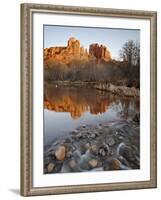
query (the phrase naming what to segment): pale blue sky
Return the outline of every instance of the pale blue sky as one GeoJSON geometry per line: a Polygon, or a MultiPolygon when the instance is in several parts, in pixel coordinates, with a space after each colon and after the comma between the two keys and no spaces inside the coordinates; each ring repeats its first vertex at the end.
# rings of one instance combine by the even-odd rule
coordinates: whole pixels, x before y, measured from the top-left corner
{"type": "Polygon", "coordinates": [[[66,46],[67,42],[70,37],[74,37],[80,41],[81,45],[82,46],[88,49],[90,44],[95,43],[102,44],[108,47],[112,55],[112,58],[117,59],[119,58],[119,51],[124,43],[129,40],[133,40],[139,42],[140,42],[140,32],[139,30],[125,29],[121,29],[101,28],[77,27],[63,26],[44,25],[44,48],[58,46],[66,46]]]}

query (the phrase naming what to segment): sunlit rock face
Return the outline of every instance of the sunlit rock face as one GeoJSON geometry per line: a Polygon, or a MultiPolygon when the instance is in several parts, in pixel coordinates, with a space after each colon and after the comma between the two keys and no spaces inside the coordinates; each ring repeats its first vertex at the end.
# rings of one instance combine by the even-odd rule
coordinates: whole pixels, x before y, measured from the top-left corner
{"type": "Polygon", "coordinates": [[[80,44],[79,40],[78,40],[73,37],[69,39],[67,43],[67,46],[61,47],[55,47],[45,48],[44,51],[44,61],[46,65],[49,62],[55,61],[60,62],[64,64],[68,64],[74,59],[88,59],[88,56],[87,49],[84,48],[80,46],[80,44]]]}
{"type": "Polygon", "coordinates": [[[92,58],[90,57],[95,57],[98,63],[99,59],[100,60],[106,61],[107,62],[111,60],[112,58],[111,59],[111,54],[109,50],[108,50],[106,46],[100,45],[97,43],[93,44],[91,44],[89,48],[89,57],[92,58]]]}
{"type": "Polygon", "coordinates": [[[107,48],[106,46],[97,44],[98,43],[89,45],[89,52],[88,54],[87,49],[81,46],[80,41],[73,37],[69,39],[67,43],[67,46],[57,47],[44,48],[44,63],[45,65],[51,62],[58,62],[69,65],[68,64],[74,59],[83,60],[89,61],[88,60],[95,58],[97,62],[102,60],[107,62],[111,60],[111,56],[110,52],[107,48]]]}

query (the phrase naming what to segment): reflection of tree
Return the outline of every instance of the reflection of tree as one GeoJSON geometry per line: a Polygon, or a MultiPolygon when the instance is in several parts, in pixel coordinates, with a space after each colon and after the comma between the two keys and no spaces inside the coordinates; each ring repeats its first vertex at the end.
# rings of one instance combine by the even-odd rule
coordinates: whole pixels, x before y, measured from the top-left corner
{"type": "MultiPolygon", "coordinates": [[[[47,109],[52,110],[56,112],[68,112],[70,113],[72,118],[76,119],[82,116],[83,114],[84,113],[88,111],[92,114],[98,114],[106,112],[109,106],[113,102],[117,105],[120,101],[117,96],[109,95],[108,94],[91,88],[79,87],[80,88],[72,87],[65,87],[67,86],[62,87],[56,86],[52,84],[45,84],[44,93],[44,107],[47,109]]],[[[129,106],[128,100],[126,103],[121,100],[121,104],[122,106],[124,102],[124,112],[127,108],[127,111],[129,106]]]]}
{"type": "Polygon", "coordinates": [[[139,113],[140,106],[139,99],[123,99],[125,100],[121,99],[123,100],[119,99],[116,99],[115,101],[110,104],[110,108],[114,110],[123,118],[128,119],[129,117],[132,118],[134,117],[136,113],[139,113]]]}

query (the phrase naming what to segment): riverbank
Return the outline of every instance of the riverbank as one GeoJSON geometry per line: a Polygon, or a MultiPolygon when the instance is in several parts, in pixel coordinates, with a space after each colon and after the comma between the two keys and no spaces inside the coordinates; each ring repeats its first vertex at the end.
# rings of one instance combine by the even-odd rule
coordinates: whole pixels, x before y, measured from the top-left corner
{"type": "Polygon", "coordinates": [[[124,97],[140,97],[140,90],[138,88],[134,87],[129,87],[125,85],[119,85],[112,83],[105,83],[91,82],[73,81],[53,81],[49,83],[51,83],[57,86],[56,87],[62,86],[79,87],[85,87],[94,88],[102,91],[106,91],[111,93],[117,95],[124,97]]]}
{"type": "Polygon", "coordinates": [[[119,86],[114,85],[110,83],[108,84],[96,84],[93,86],[97,89],[110,92],[117,95],[128,97],[138,97],[140,96],[140,92],[139,89],[134,88],[136,87],[119,86]]]}
{"type": "Polygon", "coordinates": [[[133,120],[129,121],[125,120],[121,120],[116,122],[105,123],[97,125],[92,125],[88,124],[78,127],[70,133],[66,138],[62,139],[56,140],[44,154],[44,173],[58,173],[81,172],[85,172],[116,170],[121,170],[140,169],[140,157],[139,159],[140,152],[139,147],[140,139],[139,120],[139,116],[135,116],[133,120]]]}

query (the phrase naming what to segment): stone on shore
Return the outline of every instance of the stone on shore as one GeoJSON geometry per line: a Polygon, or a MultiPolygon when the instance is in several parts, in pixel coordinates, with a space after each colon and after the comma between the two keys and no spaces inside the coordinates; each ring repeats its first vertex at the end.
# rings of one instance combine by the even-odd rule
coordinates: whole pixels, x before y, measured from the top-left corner
{"type": "Polygon", "coordinates": [[[89,161],[89,165],[92,169],[93,168],[97,167],[98,163],[98,160],[94,159],[92,159],[89,161]]]}
{"type": "Polygon", "coordinates": [[[134,161],[135,160],[135,156],[133,151],[131,147],[128,146],[123,143],[120,143],[117,148],[117,155],[121,155],[123,157],[128,161],[134,161]]]}
{"type": "Polygon", "coordinates": [[[72,160],[69,161],[69,166],[72,168],[76,167],[76,161],[72,159],[72,160]]]}
{"type": "Polygon", "coordinates": [[[56,142],[52,143],[51,147],[45,152],[44,169],[44,173],[57,173],[64,172],[62,173],[73,172],[98,171],[118,170],[139,169],[140,167],[140,161],[139,154],[140,156],[139,141],[139,135],[140,131],[138,123],[135,122],[138,120],[132,121],[122,120],[122,121],[106,123],[101,123],[101,129],[99,129],[98,125],[84,125],[77,128],[75,132],[71,132],[70,136],[63,139],[61,139],[56,142]]]}
{"type": "Polygon", "coordinates": [[[106,138],[106,142],[109,146],[113,146],[115,143],[115,141],[113,137],[108,137],[106,138]]]}
{"type": "Polygon", "coordinates": [[[60,161],[64,160],[65,156],[65,154],[66,148],[64,146],[60,146],[56,149],[55,153],[56,159],[60,161]]]}
{"type": "Polygon", "coordinates": [[[47,167],[47,172],[50,173],[54,170],[55,164],[53,163],[49,163],[47,167]]]}
{"type": "Polygon", "coordinates": [[[98,146],[96,144],[92,144],[94,145],[91,145],[91,152],[94,154],[98,154],[98,146]]]}
{"type": "Polygon", "coordinates": [[[110,167],[111,170],[120,170],[121,168],[121,162],[117,159],[115,158],[111,160],[110,167]]]}

